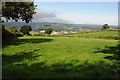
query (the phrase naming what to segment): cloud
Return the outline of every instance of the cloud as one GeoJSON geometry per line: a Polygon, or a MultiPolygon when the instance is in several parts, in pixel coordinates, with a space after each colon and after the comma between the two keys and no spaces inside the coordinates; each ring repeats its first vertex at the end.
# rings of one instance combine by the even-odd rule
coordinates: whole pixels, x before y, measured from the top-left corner
{"type": "MultiPolygon", "coordinates": [[[[64,13],[64,11],[62,12],[58,12],[55,10],[46,10],[38,9],[36,14],[35,14],[33,18],[33,22],[51,22],[56,23],[54,22],[61,23],[68,23],[72,24],[70,23],[81,24],[107,24],[114,25],[112,24],[117,25],[118,23],[118,15],[117,14],[113,16],[109,16],[108,14],[108,16],[98,15],[93,15],[85,14],[71,13],[66,12],[68,13],[64,13]]],[[[64,9],[67,10],[69,9],[64,9]]]]}
{"type": "Polygon", "coordinates": [[[96,15],[82,14],[73,13],[75,14],[70,13],[72,14],[61,14],[61,18],[69,20],[74,23],[77,24],[105,24],[105,23],[113,25],[111,24],[113,24],[117,25],[118,23],[118,18],[117,14],[114,16],[110,16],[96,15]]]}
{"type": "Polygon", "coordinates": [[[35,12],[38,12],[33,16],[33,20],[31,21],[36,22],[52,22],[56,23],[54,22],[61,23],[73,23],[71,21],[64,19],[61,18],[57,16],[56,12],[55,11],[55,10],[50,11],[52,10],[45,10],[39,9],[35,12]]]}

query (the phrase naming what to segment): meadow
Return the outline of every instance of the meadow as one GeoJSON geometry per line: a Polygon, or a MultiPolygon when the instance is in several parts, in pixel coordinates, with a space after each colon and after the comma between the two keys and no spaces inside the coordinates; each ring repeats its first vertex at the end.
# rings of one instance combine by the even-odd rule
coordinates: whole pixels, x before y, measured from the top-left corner
{"type": "Polygon", "coordinates": [[[101,31],[99,32],[95,32],[91,33],[93,32],[89,33],[89,32],[86,34],[79,35],[81,36],[92,37],[118,37],[118,31],[101,31]]]}
{"type": "Polygon", "coordinates": [[[3,52],[2,56],[3,60],[3,78],[81,78],[98,79],[100,80],[106,78],[111,78],[116,79],[120,78],[118,72],[120,69],[118,63],[119,65],[119,59],[120,55],[118,54],[120,51],[118,48],[120,47],[118,44],[118,40],[100,39],[90,39],[86,38],[70,37],[51,37],[31,36],[25,36],[23,37],[19,37],[19,39],[17,39],[4,43],[3,48],[3,52]]]}
{"type": "Polygon", "coordinates": [[[62,1],[56,2],[41,2],[39,3],[35,0],[24,2],[13,2],[10,0],[10,2],[3,1],[0,4],[2,12],[0,22],[1,22],[0,27],[2,31],[2,80],[10,79],[14,80],[41,79],[45,80],[49,78],[55,79],[59,78],[63,80],[69,78],[73,79],[78,78],[78,80],[82,79],[83,80],[109,80],[111,79],[116,80],[120,80],[120,43],[117,41],[120,40],[119,33],[120,29],[119,29],[115,18],[118,11],[118,3],[114,2],[110,3],[98,2],[93,3],[93,2],[88,3],[81,2],[83,3],[75,2],[60,2],[62,1]],[[60,35],[51,35],[51,31],[60,32],[60,35]]]}
{"type": "Polygon", "coordinates": [[[85,32],[80,32],[73,34],[67,35],[70,37],[78,37],[91,38],[97,38],[110,39],[118,39],[116,40],[120,39],[119,34],[118,36],[119,32],[120,31],[83,31],[85,32]]]}

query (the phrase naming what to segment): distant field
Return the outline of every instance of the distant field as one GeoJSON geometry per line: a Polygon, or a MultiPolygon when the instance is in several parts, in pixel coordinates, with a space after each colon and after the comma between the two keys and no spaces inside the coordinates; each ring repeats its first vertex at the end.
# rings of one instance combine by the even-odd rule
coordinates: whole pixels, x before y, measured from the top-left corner
{"type": "MultiPolygon", "coordinates": [[[[93,78],[97,79],[108,78],[119,78],[119,74],[117,72],[118,68],[116,68],[116,60],[114,56],[118,51],[115,50],[119,48],[117,47],[118,43],[118,40],[114,40],[94,39],[81,38],[73,37],[49,37],[31,36],[27,36],[25,37],[21,37],[18,39],[12,41],[3,46],[3,78],[93,78]]],[[[99,34],[101,36],[106,36],[107,36],[108,32],[104,32],[103,35],[102,34],[101,32],[98,32],[94,33],[90,33],[82,34],[79,36],[88,36],[88,35],[92,37],[93,35],[91,34],[94,34],[94,37],[99,34]]],[[[113,36],[117,36],[115,31],[110,35],[113,36]]],[[[78,36],[80,35],[78,34],[74,36],[78,36]]]]}
{"type": "Polygon", "coordinates": [[[105,38],[116,39],[120,39],[120,36],[117,34],[120,32],[116,31],[102,31],[94,32],[88,31],[86,32],[80,32],[76,34],[70,35],[68,36],[75,37],[82,37],[95,38],[105,38]]]}

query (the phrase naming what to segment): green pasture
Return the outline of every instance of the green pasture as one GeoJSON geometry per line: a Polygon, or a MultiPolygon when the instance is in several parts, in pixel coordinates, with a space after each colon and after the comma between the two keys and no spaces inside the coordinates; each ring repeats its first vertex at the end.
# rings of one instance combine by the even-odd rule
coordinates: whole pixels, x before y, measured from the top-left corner
{"type": "MultiPolygon", "coordinates": [[[[50,37],[30,36],[26,36],[24,37],[19,37],[19,39],[17,39],[7,42],[3,45],[3,52],[2,56],[3,60],[3,78],[93,78],[97,79],[108,78],[119,78],[119,75],[117,71],[120,70],[116,65],[118,65],[116,61],[118,61],[116,59],[120,55],[116,54],[120,51],[118,51],[118,40],[114,40],[96,39],[79,38],[75,37],[50,37]]],[[[91,36],[91,34],[95,33],[88,33],[87,35],[91,36]]],[[[95,34],[99,34],[102,32],[96,32],[95,34]]],[[[116,32],[114,32],[110,35],[113,36],[112,34],[116,34],[116,32]]],[[[105,33],[107,33],[102,36],[104,36],[108,33],[104,32],[105,33]]],[[[80,34],[82,35],[86,35],[86,34],[80,34]]],[[[118,35],[113,35],[116,36],[118,35]]]]}
{"type": "Polygon", "coordinates": [[[104,37],[109,38],[120,38],[118,34],[120,32],[116,31],[102,31],[94,32],[88,31],[86,32],[79,32],[76,34],[71,35],[69,36],[78,37],[87,37],[96,38],[94,37],[98,38],[96,37],[101,38],[106,38],[104,37]]]}

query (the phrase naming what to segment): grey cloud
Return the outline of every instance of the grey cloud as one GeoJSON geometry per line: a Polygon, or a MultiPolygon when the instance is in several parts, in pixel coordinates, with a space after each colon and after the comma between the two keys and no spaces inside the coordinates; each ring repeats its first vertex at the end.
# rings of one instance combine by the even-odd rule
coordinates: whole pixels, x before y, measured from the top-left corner
{"type": "Polygon", "coordinates": [[[55,12],[56,11],[51,11],[47,10],[49,11],[39,9],[38,11],[37,9],[37,13],[33,16],[33,20],[31,21],[36,22],[51,22],[64,23],[73,23],[70,21],[59,18],[55,12]]]}

